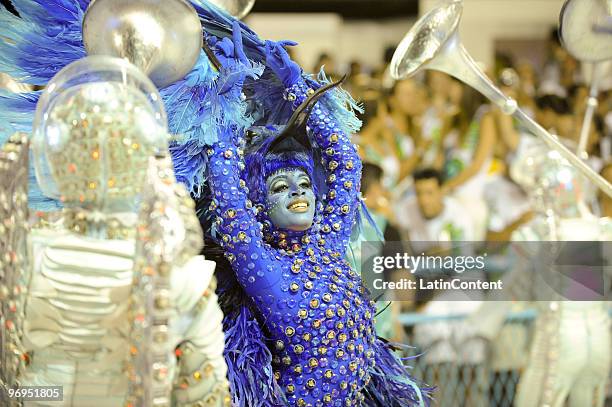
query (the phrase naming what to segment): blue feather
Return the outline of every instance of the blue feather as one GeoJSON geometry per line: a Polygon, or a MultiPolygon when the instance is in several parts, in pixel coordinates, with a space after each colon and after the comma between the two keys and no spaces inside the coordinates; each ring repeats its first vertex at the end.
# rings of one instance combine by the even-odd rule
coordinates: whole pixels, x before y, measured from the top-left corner
{"type": "MultiPolygon", "coordinates": [[[[217,142],[217,135],[230,132],[219,132],[218,127],[233,123],[245,129],[254,123],[255,117],[265,124],[286,122],[292,113],[291,105],[282,98],[284,88],[269,70],[262,76],[265,60],[262,48],[264,42],[244,24],[239,22],[245,53],[256,62],[249,66],[234,67],[231,73],[224,73],[222,81],[218,81],[218,74],[211,67],[207,58],[202,54],[194,69],[183,79],[161,91],[168,113],[170,132],[181,136],[170,146],[177,176],[196,196],[200,196],[206,165],[206,156],[203,152],[204,146],[217,142]],[[245,76],[258,79],[247,82],[245,89],[250,100],[262,101],[259,115],[240,100],[224,93],[235,81],[245,76]]],[[[0,37],[7,39],[0,42],[0,52],[4,57],[0,62],[0,70],[22,81],[43,86],[63,67],[85,55],[81,35],[82,19],[89,0],[15,0],[13,4],[22,17],[18,19],[4,8],[0,9],[0,37]]],[[[37,95],[9,97],[4,93],[0,99],[0,121],[4,123],[0,131],[5,134],[15,130],[30,131],[37,95]]],[[[223,38],[230,37],[235,19],[207,1],[193,0],[193,4],[201,19],[206,32],[223,38]]],[[[350,133],[359,126],[351,107],[356,107],[351,98],[337,90],[322,100],[350,133]]]]}
{"type": "Polygon", "coordinates": [[[232,131],[221,131],[221,129],[236,126],[247,129],[253,121],[247,113],[245,103],[238,97],[227,92],[231,82],[245,76],[255,77],[263,71],[263,66],[256,64],[247,65],[236,63],[224,72],[223,80],[219,80],[219,75],[212,67],[203,51],[198,61],[190,73],[183,79],[160,91],[170,119],[168,123],[170,132],[177,135],[176,141],[171,144],[170,149],[173,159],[177,180],[185,184],[195,197],[200,197],[207,159],[204,149],[217,141],[219,134],[231,135],[232,131]]]}
{"type": "MultiPolygon", "coordinates": [[[[33,114],[40,92],[14,93],[2,90],[0,90],[0,145],[3,145],[13,133],[20,132],[31,133],[32,121],[33,114]]],[[[58,202],[43,195],[36,180],[33,164],[34,160],[30,158],[29,163],[28,193],[29,207],[42,211],[52,211],[62,208],[58,202]]]]}
{"type": "MultiPolygon", "coordinates": [[[[363,109],[352,97],[349,93],[340,87],[336,87],[331,91],[324,94],[320,102],[333,114],[335,123],[338,123],[341,129],[345,134],[350,135],[357,133],[360,130],[362,123],[357,117],[355,112],[363,113],[363,109]]],[[[326,75],[322,67],[317,77],[318,82],[309,77],[307,81],[317,88],[330,83],[332,82],[326,75]]]]}
{"type": "Polygon", "coordinates": [[[57,72],[70,63],[86,55],[82,44],[81,25],[82,19],[86,6],[84,1],[64,0],[13,0],[13,4],[22,18],[16,17],[3,7],[0,10],[0,53],[3,57],[0,61],[0,71],[7,73],[19,81],[36,85],[45,85],[57,72]]]}
{"type": "MultiPolygon", "coordinates": [[[[81,37],[81,20],[89,1],[79,0],[11,0],[20,17],[13,16],[5,7],[0,7],[0,53],[0,71],[10,75],[19,81],[37,85],[44,85],[63,67],[85,55],[81,37]]],[[[15,131],[31,132],[34,113],[41,92],[15,93],[0,90],[0,146],[15,131]]],[[[30,160],[29,193],[29,204],[32,208],[43,211],[55,210],[61,207],[57,201],[45,197],[39,189],[30,160]]]]}
{"type": "Polygon", "coordinates": [[[257,126],[276,125],[287,123],[293,112],[291,104],[286,102],[284,98],[285,88],[278,78],[267,68],[262,75],[255,81],[247,81],[245,84],[245,92],[251,104],[249,106],[251,114],[255,117],[257,126]]]}
{"type": "MultiPolygon", "coordinates": [[[[196,196],[200,194],[206,162],[203,146],[209,145],[217,141],[218,126],[234,122],[245,128],[252,124],[251,116],[246,110],[246,105],[227,95],[220,95],[243,75],[258,76],[263,69],[262,65],[243,66],[224,78],[222,83],[214,84],[218,74],[211,69],[206,57],[202,56],[195,67],[185,79],[174,84],[162,91],[169,119],[169,128],[172,133],[182,135],[171,147],[177,178],[187,186],[196,196]]],[[[70,63],[86,55],[82,42],[81,25],[89,0],[14,0],[13,3],[21,18],[15,16],[2,7],[0,11],[0,53],[3,57],[0,61],[0,71],[7,73],[19,81],[37,85],[45,85],[57,72],[70,63]]],[[[30,131],[37,96],[9,96],[6,92],[0,99],[0,123],[0,142],[15,130],[30,131]]],[[[201,18],[206,31],[221,37],[230,37],[235,19],[207,1],[194,0],[193,4],[201,18]]],[[[239,22],[246,52],[261,62],[264,58],[259,48],[264,43],[245,25],[239,22]]],[[[40,195],[37,186],[32,184],[31,195],[40,195]]]]}
{"type": "Polygon", "coordinates": [[[210,2],[203,0],[190,0],[201,20],[205,31],[219,38],[231,37],[233,30],[233,24],[237,22],[240,26],[243,39],[242,40],[245,51],[250,58],[259,61],[265,60],[265,56],[259,47],[263,46],[264,42],[244,23],[236,19],[220,8],[210,2]]]}
{"type": "MultiPolygon", "coordinates": [[[[228,377],[230,385],[230,390],[233,400],[232,406],[277,407],[287,406],[287,402],[283,391],[279,386],[274,376],[272,366],[272,355],[268,347],[269,339],[259,323],[251,307],[252,303],[237,281],[234,272],[222,253],[222,249],[213,242],[208,243],[207,257],[216,261],[217,267],[215,271],[218,283],[217,290],[219,304],[224,313],[223,328],[225,335],[225,345],[224,354],[228,369],[228,377]]],[[[206,207],[211,203],[205,199],[199,203],[205,202],[206,207]]]]}
{"type": "Polygon", "coordinates": [[[32,122],[33,116],[40,93],[40,92],[15,93],[0,89],[0,145],[4,144],[10,135],[18,131],[30,133],[32,128],[32,122]]]}
{"type": "Polygon", "coordinates": [[[417,381],[409,376],[407,367],[402,363],[402,359],[397,356],[394,352],[393,346],[398,347],[404,347],[405,345],[392,345],[378,337],[374,345],[376,362],[375,366],[369,370],[371,380],[365,390],[365,406],[372,406],[398,407],[411,406],[418,406],[422,407],[429,406],[432,396],[433,388],[422,387],[417,381]]]}
{"type": "Polygon", "coordinates": [[[274,379],[272,371],[272,356],[265,342],[265,336],[260,325],[246,304],[235,304],[235,312],[224,317],[224,330],[226,338],[225,359],[228,366],[228,375],[233,402],[235,406],[264,407],[281,407],[287,405],[284,399],[284,394],[274,379]]]}

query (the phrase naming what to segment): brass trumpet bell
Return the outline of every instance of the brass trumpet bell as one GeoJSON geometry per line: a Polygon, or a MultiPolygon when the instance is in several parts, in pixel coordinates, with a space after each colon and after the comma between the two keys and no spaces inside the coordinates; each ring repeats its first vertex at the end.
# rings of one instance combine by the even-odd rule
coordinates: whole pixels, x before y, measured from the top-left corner
{"type": "Polygon", "coordinates": [[[201,51],[203,39],[201,22],[196,12],[187,0],[94,0],[89,6],[83,19],[83,41],[89,55],[106,55],[124,58],[146,73],[158,87],[162,88],[182,78],[193,68],[201,51]]]}

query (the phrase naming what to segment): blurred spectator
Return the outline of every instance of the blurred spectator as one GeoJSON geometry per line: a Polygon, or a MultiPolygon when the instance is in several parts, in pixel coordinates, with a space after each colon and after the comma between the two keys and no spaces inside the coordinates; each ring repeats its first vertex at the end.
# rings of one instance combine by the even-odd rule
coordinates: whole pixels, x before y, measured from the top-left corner
{"type": "Polygon", "coordinates": [[[519,102],[521,106],[531,107],[532,98],[536,95],[536,91],[538,80],[536,71],[533,65],[529,61],[522,60],[517,63],[516,68],[520,83],[520,94],[519,102]]]}
{"type": "MultiPolygon", "coordinates": [[[[576,124],[573,140],[576,145],[578,144],[589,95],[589,91],[588,87],[582,84],[574,84],[568,89],[568,93],[571,111],[573,112],[575,124],[576,124]]],[[[585,150],[590,157],[596,154],[601,157],[601,141],[605,133],[605,125],[604,118],[596,109],[590,129],[585,150]]],[[[601,164],[599,167],[594,167],[597,171],[601,168],[601,164]]],[[[604,101],[602,97],[602,102],[604,101]]]]}
{"type": "Polygon", "coordinates": [[[386,102],[379,102],[376,117],[369,121],[367,125],[360,133],[360,143],[363,148],[361,152],[364,159],[375,163],[382,167],[384,171],[383,185],[389,189],[395,188],[400,181],[411,173],[416,166],[420,157],[432,141],[421,137],[419,124],[411,118],[422,113],[426,107],[424,100],[424,89],[413,80],[403,80],[395,83],[386,102]],[[420,135],[415,138],[415,133],[420,135]]]}
{"type": "MultiPolygon", "coordinates": [[[[586,103],[581,97],[580,87],[574,86],[569,92],[572,96],[573,106],[567,100],[555,95],[546,95],[538,97],[536,100],[537,109],[536,114],[536,119],[541,125],[552,133],[558,135],[563,143],[572,151],[576,151],[579,143],[583,115],[575,114],[572,108],[584,111],[580,106],[586,103]]],[[[599,134],[603,132],[603,123],[601,117],[596,115],[591,126],[589,136],[587,140],[586,151],[588,155],[587,163],[596,171],[600,170],[603,164],[602,159],[595,154],[599,147],[599,134]]]]}
{"type": "MultiPolygon", "coordinates": [[[[499,108],[496,107],[491,110],[495,120],[496,129],[499,136],[499,141],[496,145],[495,156],[507,164],[510,156],[515,152],[519,144],[521,136],[519,131],[519,127],[515,123],[512,116],[504,114],[499,108]]],[[[501,71],[498,78],[498,84],[501,91],[507,96],[515,100],[519,98],[520,87],[518,74],[512,68],[506,68],[501,71]]]]}
{"type": "Polygon", "coordinates": [[[531,204],[526,193],[513,181],[508,177],[508,166],[505,171],[492,177],[487,184],[485,192],[485,198],[489,211],[489,215],[487,235],[486,241],[509,242],[513,232],[532,217],[531,204]]]}
{"type": "Polygon", "coordinates": [[[559,115],[566,114],[569,112],[569,105],[566,100],[556,95],[548,94],[546,95],[540,96],[535,99],[536,109],[535,120],[543,127],[549,131],[557,134],[558,121],[559,115]]]}
{"type": "Polygon", "coordinates": [[[612,90],[608,90],[600,94],[598,108],[598,114],[602,119],[602,126],[600,148],[601,158],[608,163],[612,158],[612,90]]]}
{"type": "Polygon", "coordinates": [[[553,94],[562,97],[566,97],[566,91],[561,82],[567,82],[569,71],[569,66],[566,66],[566,60],[570,57],[568,52],[562,47],[560,42],[557,28],[553,28],[549,34],[547,46],[548,57],[544,67],[538,94],[553,94]]]}
{"type": "MultiPolygon", "coordinates": [[[[361,227],[361,235],[357,242],[352,243],[356,259],[356,267],[359,273],[364,260],[361,256],[361,242],[376,242],[382,239],[390,244],[381,246],[381,251],[377,253],[369,253],[373,256],[381,255],[387,257],[391,257],[404,252],[399,232],[393,225],[394,216],[386,192],[381,183],[383,171],[379,166],[365,161],[362,170],[361,192],[368,206],[374,225],[364,222],[361,227]]],[[[410,300],[413,298],[396,298],[392,291],[387,291],[377,303],[377,310],[382,312],[376,317],[376,330],[378,335],[391,341],[401,343],[405,341],[403,327],[400,323],[398,317],[401,311],[401,305],[398,301],[410,300]]],[[[384,277],[387,282],[393,280],[394,270],[386,270],[384,277]]]]}
{"type": "Polygon", "coordinates": [[[431,103],[432,107],[440,111],[448,109],[449,95],[450,86],[452,80],[447,74],[439,71],[430,70],[426,72],[426,85],[431,97],[431,103]]]}
{"type": "Polygon", "coordinates": [[[418,253],[438,250],[439,243],[454,241],[473,241],[473,227],[470,219],[461,203],[452,197],[445,197],[442,190],[441,181],[441,175],[437,170],[429,168],[416,171],[413,177],[416,194],[399,204],[397,210],[398,214],[397,221],[404,235],[412,247],[414,253],[418,253]]]}
{"type": "Polygon", "coordinates": [[[486,232],[487,207],[484,198],[484,188],[488,171],[492,161],[496,139],[495,117],[481,95],[471,88],[463,87],[461,102],[456,111],[452,128],[445,136],[445,145],[452,146],[448,152],[444,170],[446,181],[443,188],[446,194],[452,192],[455,197],[462,202],[474,223],[472,228],[474,240],[484,240],[486,232]]]}
{"type": "MultiPolygon", "coordinates": [[[[367,162],[363,162],[361,187],[362,195],[373,215],[377,219],[377,224],[381,232],[385,231],[389,223],[395,224],[395,214],[392,209],[388,191],[382,186],[383,169],[379,166],[373,163],[367,162]]],[[[400,239],[391,239],[395,241],[400,239]]]]}
{"type": "MultiPolygon", "coordinates": [[[[414,339],[416,344],[425,351],[423,357],[427,377],[437,383],[442,382],[446,384],[436,396],[440,406],[454,405],[469,406],[485,406],[488,384],[483,365],[486,355],[486,342],[470,335],[468,326],[463,321],[442,321],[418,325],[414,328],[414,339]],[[461,342],[461,346],[456,346],[457,342],[461,342]],[[465,389],[457,393],[456,389],[465,389]]],[[[407,202],[405,207],[400,212],[406,230],[414,253],[426,252],[430,254],[439,254],[447,242],[470,241],[473,226],[465,214],[465,209],[453,198],[442,196],[441,174],[433,169],[423,169],[414,173],[416,196],[407,202]]],[[[446,316],[474,312],[480,305],[480,301],[445,301],[447,293],[440,293],[420,309],[421,313],[430,316],[446,316]]],[[[432,293],[417,293],[417,301],[421,302],[432,293]]]]}
{"type": "Polygon", "coordinates": [[[338,74],[336,63],[332,56],[329,54],[324,52],[319,55],[316,62],[313,67],[312,72],[316,74],[323,68],[328,76],[335,79],[339,79],[338,74]]]}

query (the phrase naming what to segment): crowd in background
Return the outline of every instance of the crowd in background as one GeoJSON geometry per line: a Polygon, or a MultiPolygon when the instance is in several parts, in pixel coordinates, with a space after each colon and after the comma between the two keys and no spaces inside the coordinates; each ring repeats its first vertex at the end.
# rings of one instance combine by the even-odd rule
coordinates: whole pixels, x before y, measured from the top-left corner
{"type": "MultiPolygon", "coordinates": [[[[354,137],[368,170],[375,166],[381,169],[381,190],[376,193],[377,199],[366,202],[372,209],[383,212],[391,223],[403,230],[406,213],[398,213],[397,203],[415,190],[414,175],[426,170],[441,180],[440,191],[443,196],[456,198],[474,218],[474,228],[467,233],[475,240],[499,237],[495,234],[520,218],[520,210],[496,205],[495,198],[505,193],[512,193],[513,187],[506,187],[496,181],[500,176],[511,182],[507,174],[517,153],[531,137],[511,117],[504,114],[476,91],[452,77],[438,71],[426,71],[414,78],[394,82],[388,74],[388,66],[394,49],[390,49],[380,66],[366,68],[357,61],[351,61],[345,70],[339,71],[340,62],[323,53],[315,65],[314,72],[323,65],[327,73],[336,78],[348,73],[348,83],[344,86],[364,107],[362,131],[354,137]]],[[[487,70],[488,75],[505,94],[517,100],[520,106],[539,123],[562,140],[570,150],[576,151],[588,95],[588,85],[581,64],[564,50],[553,31],[548,46],[549,57],[545,65],[537,67],[527,61],[514,61],[506,55],[497,55],[495,66],[487,70]]],[[[612,138],[612,91],[605,89],[599,94],[599,102],[586,147],[588,162],[594,170],[609,178],[609,168],[612,138]]],[[[602,198],[591,209],[600,216],[611,216],[610,201],[602,198]]]]}
{"type": "MultiPolygon", "coordinates": [[[[445,242],[508,242],[514,232],[534,216],[534,207],[527,192],[517,182],[512,170],[526,171],[515,163],[533,144],[534,137],[517,122],[473,89],[447,74],[435,71],[426,71],[410,79],[392,81],[387,70],[394,50],[390,48],[379,67],[365,67],[358,61],[351,61],[343,71],[331,54],[322,54],[312,70],[316,73],[323,64],[327,73],[336,79],[345,73],[349,75],[345,87],[364,108],[362,130],[354,138],[363,161],[362,193],[377,225],[387,241],[401,241],[406,251],[414,253],[434,253],[445,242]]],[[[492,348],[486,349],[487,344],[477,339],[458,350],[451,338],[469,337],[469,327],[465,323],[444,321],[418,325],[409,333],[395,318],[401,312],[418,312],[425,315],[471,314],[481,306],[480,300],[446,302],[441,298],[418,294],[409,298],[398,298],[378,319],[379,333],[397,342],[406,342],[406,333],[410,335],[410,343],[427,350],[421,363],[433,368],[427,378],[440,385],[439,405],[485,405],[489,394],[488,385],[480,385],[480,391],[474,391],[479,369],[457,370],[461,373],[452,379],[440,377],[447,363],[462,366],[480,366],[488,355],[497,372],[505,372],[515,383],[528,355],[528,334],[523,328],[505,327],[492,348]],[[449,381],[463,381],[466,390],[461,394],[449,381]]],[[[515,99],[526,112],[551,133],[557,135],[570,150],[576,151],[588,98],[589,86],[585,76],[588,69],[566,52],[558,41],[556,32],[551,32],[546,65],[538,66],[503,55],[496,55],[495,66],[485,72],[506,95],[515,99]]],[[[586,159],[590,167],[612,182],[612,89],[601,90],[586,148],[586,159]]],[[[584,192],[592,212],[598,216],[612,217],[612,200],[586,184],[584,192]]]]}
{"type": "MultiPolygon", "coordinates": [[[[316,72],[324,65],[326,73],[334,78],[349,74],[345,87],[364,108],[362,130],[354,137],[364,164],[364,181],[362,188],[368,208],[379,216],[407,242],[447,239],[469,241],[508,241],[514,230],[532,217],[532,207],[526,192],[518,185],[510,174],[516,157],[529,147],[533,138],[519,123],[492,104],[476,91],[447,74],[436,71],[425,71],[413,78],[395,81],[389,75],[388,68],[393,51],[390,47],[379,67],[365,67],[358,61],[350,61],[344,70],[331,54],[322,54],[312,70],[316,72]]],[[[556,31],[551,32],[548,44],[548,59],[544,66],[535,66],[527,61],[515,61],[507,55],[496,55],[494,67],[486,70],[487,74],[505,94],[515,99],[526,112],[573,151],[577,148],[589,91],[585,73],[589,72],[560,45],[556,31]]],[[[612,144],[612,89],[602,89],[586,146],[586,160],[593,169],[609,180],[612,176],[611,156],[612,144]]],[[[593,187],[587,192],[592,212],[600,216],[612,216],[612,201],[593,187]]]]}

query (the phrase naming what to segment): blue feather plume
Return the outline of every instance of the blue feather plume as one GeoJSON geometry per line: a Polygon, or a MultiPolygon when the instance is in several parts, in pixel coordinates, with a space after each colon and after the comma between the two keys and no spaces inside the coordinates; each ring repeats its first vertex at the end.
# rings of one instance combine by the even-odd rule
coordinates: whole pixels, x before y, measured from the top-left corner
{"type": "Polygon", "coordinates": [[[12,2],[20,17],[16,17],[4,7],[0,7],[0,56],[0,71],[7,73],[18,81],[30,84],[43,86],[60,70],[70,63],[86,55],[82,42],[81,26],[82,20],[88,1],[65,0],[13,0],[12,2]]]}
{"type": "Polygon", "coordinates": [[[254,122],[247,113],[246,103],[235,95],[225,91],[231,81],[244,76],[255,77],[263,71],[263,66],[256,64],[247,65],[237,63],[225,72],[221,81],[218,74],[212,67],[206,55],[202,52],[198,61],[190,73],[183,79],[162,90],[161,94],[168,113],[168,123],[170,132],[177,135],[176,140],[170,147],[177,180],[185,184],[195,197],[199,197],[203,186],[207,159],[204,148],[216,142],[219,134],[229,136],[234,132],[229,127],[248,128],[254,122]]]}
{"type": "Polygon", "coordinates": [[[0,89],[0,145],[4,144],[10,135],[18,131],[30,133],[32,129],[33,112],[34,112],[41,92],[35,92],[15,93],[0,89]]]}
{"type": "MultiPolygon", "coordinates": [[[[20,132],[31,133],[33,113],[41,92],[35,92],[15,93],[3,90],[0,90],[0,145],[3,145],[13,133],[20,132]]],[[[43,195],[38,186],[35,176],[34,168],[33,164],[34,160],[30,157],[29,162],[29,176],[28,180],[29,200],[29,206],[41,211],[52,211],[61,208],[59,202],[43,195]]]]}
{"type": "MultiPolygon", "coordinates": [[[[20,82],[36,85],[44,85],[66,65],[85,56],[85,51],[82,44],[81,27],[82,17],[90,1],[83,0],[11,0],[20,17],[13,15],[5,8],[0,6],[0,62],[0,71],[8,74],[20,82]]],[[[0,145],[4,143],[13,132],[20,131],[31,133],[34,114],[40,92],[14,93],[0,90],[0,145]]],[[[29,204],[31,208],[43,211],[57,210],[62,206],[56,201],[44,196],[38,187],[32,166],[33,160],[30,160],[29,191],[29,204]]]]}
{"type": "MultiPolygon", "coordinates": [[[[184,79],[173,84],[161,91],[168,112],[170,132],[181,136],[170,146],[177,177],[196,196],[200,196],[206,163],[204,147],[216,141],[216,127],[225,123],[237,123],[246,129],[256,118],[260,124],[282,124],[288,120],[292,112],[291,106],[282,97],[285,88],[269,69],[264,72],[265,56],[262,50],[264,43],[255,33],[239,21],[245,53],[256,63],[249,67],[244,66],[247,76],[259,78],[245,83],[245,89],[249,100],[262,101],[258,116],[252,108],[247,111],[246,104],[234,102],[238,99],[222,96],[224,85],[215,83],[218,75],[211,67],[206,57],[202,55],[194,68],[184,79]]],[[[0,36],[6,39],[0,42],[0,53],[4,57],[0,62],[0,70],[23,82],[43,86],[63,67],[86,55],[82,42],[81,28],[83,16],[89,4],[89,0],[13,0],[14,5],[21,18],[15,16],[4,8],[0,9],[0,36]]],[[[0,97],[0,142],[15,130],[30,131],[38,94],[10,95],[3,93],[0,97]]],[[[222,38],[230,37],[236,20],[217,7],[204,0],[191,0],[201,19],[206,33],[222,38]]],[[[353,111],[359,108],[346,93],[337,89],[323,97],[322,101],[333,113],[337,122],[342,124],[346,132],[351,133],[357,130],[360,124],[353,111]]],[[[232,83],[232,75],[224,75],[224,80],[232,83]]],[[[318,77],[323,82],[328,81],[322,72],[318,77]]],[[[234,75],[240,76],[246,73],[235,70],[234,75]]]]}
{"type": "MultiPolygon", "coordinates": [[[[356,133],[360,130],[362,123],[357,117],[356,112],[363,113],[363,109],[352,97],[349,93],[340,87],[336,87],[329,92],[325,93],[320,101],[334,117],[334,121],[338,124],[343,132],[348,135],[352,135],[356,133]]],[[[331,83],[331,78],[329,80],[322,67],[315,80],[311,77],[307,78],[307,82],[316,88],[331,83]]]]}
{"type": "Polygon", "coordinates": [[[430,405],[432,396],[433,388],[423,387],[414,379],[409,376],[408,367],[404,366],[402,360],[394,352],[393,347],[405,347],[405,345],[391,344],[380,338],[377,338],[374,347],[376,348],[374,352],[376,363],[374,367],[369,370],[371,380],[366,388],[364,393],[366,397],[365,405],[370,406],[400,407],[413,406],[425,407],[430,405]]]}
{"type": "Polygon", "coordinates": [[[238,22],[241,30],[243,47],[246,54],[252,61],[265,62],[265,55],[261,49],[266,44],[247,25],[231,16],[226,12],[210,2],[203,0],[190,0],[201,20],[204,31],[218,38],[232,37],[233,25],[238,22]]]}
{"type": "Polygon", "coordinates": [[[224,317],[224,330],[226,338],[226,344],[225,359],[228,366],[228,376],[234,405],[238,406],[261,407],[281,407],[287,405],[284,399],[284,394],[274,379],[271,362],[272,356],[265,342],[265,337],[258,322],[246,304],[235,304],[236,312],[224,317]]]}
{"type": "MultiPolygon", "coordinates": [[[[203,53],[193,70],[183,79],[161,91],[168,113],[170,132],[179,135],[170,147],[178,180],[184,183],[195,196],[199,196],[203,185],[206,160],[203,147],[215,142],[219,126],[234,123],[247,128],[252,122],[245,105],[229,95],[223,95],[233,81],[242,76],[258,76],[263,70],[263,65],[243,66],[223,75],[223,83],[216,83],[218,75],[211,67],[203,53]]],[[[19,81],[36,85],[45,85],[57,72],[70,63],[85,56],[81,30],[83,17],[90,0],[14,0],[13,5],[21,17],[16,17],[4,8],[0,9],[0,53],[4,57],[0,61],[0,71],[7,73],[19,81]]],[[[38,93],[17,95],[8,92],[0,94],[0,143],[16,130],[30,132],[38,93]]],[[[201,18],[206,32],[222,37],[230,37],[235,19],[207,1],[194,0],[193,4],[201,18]]],[[[263,43],[246,25],[239,22],[247,52],[262,58],[257,46],[263,43]]],[[[30,195],[42,196],[35,183],[31,185],[30,195]]],[[[43,209],[35,203],[41,200],[30,200],[32,208],[43,209]]]]}

